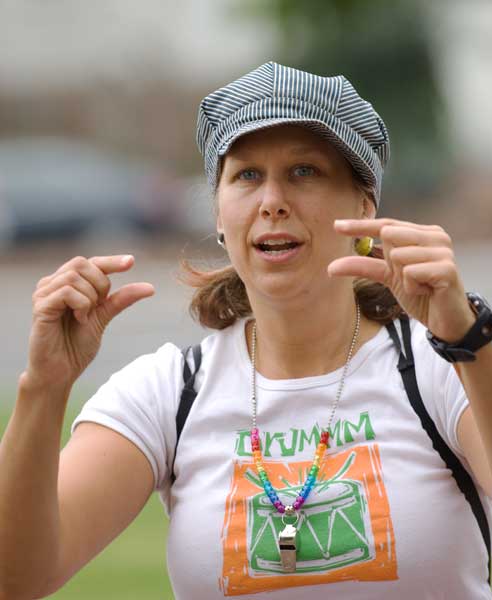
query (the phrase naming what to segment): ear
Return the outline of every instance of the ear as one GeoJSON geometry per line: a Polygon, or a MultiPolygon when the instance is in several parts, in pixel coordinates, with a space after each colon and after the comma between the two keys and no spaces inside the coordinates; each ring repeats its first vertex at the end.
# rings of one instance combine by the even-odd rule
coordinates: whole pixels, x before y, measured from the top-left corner
{"type": "Polygon", "coordinates": [[[366,218],[371,219],[375,218],[376,214],[376,207],[373,201],[366,195],[364,195],[363,199],[362,214],[361,218],[366,218]]]}
{"type": "Polygon", "coordinates": [[[216,228],[218,233],[223,232],[223,227],[222,220],[220,214],[221,213],[217,213],[216,228]]]}

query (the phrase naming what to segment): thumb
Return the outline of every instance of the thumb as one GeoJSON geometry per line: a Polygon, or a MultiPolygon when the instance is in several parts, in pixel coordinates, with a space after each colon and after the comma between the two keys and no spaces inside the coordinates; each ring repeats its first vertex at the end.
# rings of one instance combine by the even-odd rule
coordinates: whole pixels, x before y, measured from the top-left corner
{"type": "Polygon", "coordinates": [[[385,261],[380,259],[369,257],[350,256],[336,259],[329,264],[327,270],[330,277],[346,276],[363,277],[377,282],[384,283],[387,272],[387,266],[385,261]]]}
{"type": "Polygon", "coordinates": [[[116,316],[131,305],[140,300],[155,295],[155,288],[150,283],[131,283],[123,286],[114,293],[109,296],[103,303],[96,308],[96,313],[98,318],[104,327],[116,316]]]}

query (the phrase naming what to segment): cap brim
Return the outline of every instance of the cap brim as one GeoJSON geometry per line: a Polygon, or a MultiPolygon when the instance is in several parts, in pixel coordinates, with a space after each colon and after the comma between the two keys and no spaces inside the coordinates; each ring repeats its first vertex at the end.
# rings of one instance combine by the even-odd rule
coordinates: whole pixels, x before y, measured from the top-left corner
{"type": "Polygon", "coordinates": [[[324,121],[311,119],[291,118],[286,117],[260,120],[247,123],[243,125],[235,131],[233,135],[226,139],[219,148],[218,155],[223,156],[229,151],[231,147],[237,139],[253,132],[285,124],[296,124],[307,127],[328,140],[338,149],[355,170],[360,174],[364,181],[377,190],[377,181],[371,168],[363,159],[362,157],[353,151],[336,131],[328,126],[324,121]]]}

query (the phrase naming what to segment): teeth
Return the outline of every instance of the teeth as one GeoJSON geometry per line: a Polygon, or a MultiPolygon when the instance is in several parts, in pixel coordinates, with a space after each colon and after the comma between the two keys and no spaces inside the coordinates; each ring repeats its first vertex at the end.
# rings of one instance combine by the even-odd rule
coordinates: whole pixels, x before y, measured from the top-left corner
{"type": "Polygon", "coordinates": [[[290,251],[292,249],[284,249],[282,250],[268,250],[264,251],[272,255],[276,255],[283,254],[290,251]]]}
{"type": "Polygon", "coordinates": [[[275,239],[273,240],[266,240],[262,242],[261,243],[261,244],[266,245],[280,245],[288,243],[293,243],[293,240],[289,239],[275,239]]]}

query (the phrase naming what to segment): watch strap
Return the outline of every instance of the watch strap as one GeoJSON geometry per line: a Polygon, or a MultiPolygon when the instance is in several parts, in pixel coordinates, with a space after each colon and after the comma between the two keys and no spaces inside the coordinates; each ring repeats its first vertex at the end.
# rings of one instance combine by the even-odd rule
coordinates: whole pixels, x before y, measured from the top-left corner
{"type": "Polygon", "coordinates": [[[478,294],[474,292],[468,292],[467,297],[471,307],[476,315],[476,321],[462,339],[454,343],[449,343],[433,335],[431,331],[427,330],[426,335],[429,342],[435,351],[446,360],[450,362],[471,362],[476,360],[475,352],[488,343],[492,342],[492,310],[485,300],[478,294]]]}

